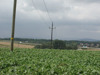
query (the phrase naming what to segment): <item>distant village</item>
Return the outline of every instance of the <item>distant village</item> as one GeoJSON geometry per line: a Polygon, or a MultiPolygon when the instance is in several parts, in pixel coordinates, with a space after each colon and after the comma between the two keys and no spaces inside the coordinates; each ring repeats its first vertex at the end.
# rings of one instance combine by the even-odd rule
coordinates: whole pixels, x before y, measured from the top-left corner
{"type": "Polygon", "coordinates": [[[100,44],[88,43],[80,43],[78,46],[78,48],[82,49],[95,48],[100,48],[100,44]]]}

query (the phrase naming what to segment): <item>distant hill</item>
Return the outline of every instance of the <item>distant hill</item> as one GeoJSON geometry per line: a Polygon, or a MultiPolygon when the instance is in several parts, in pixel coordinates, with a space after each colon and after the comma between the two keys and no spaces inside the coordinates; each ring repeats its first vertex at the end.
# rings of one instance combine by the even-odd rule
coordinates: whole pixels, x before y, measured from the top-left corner
{"type": "Polygon", "coordinates": [[[84,38],[86,39],[81,39],[78,41],[100,41],[100,40],[92,39],[84,38]]]}
{"type": "MultiPolygon", "coordinates": [[[[49,42],[51,40],[49,39],[38,39],[26,38],[16,38],[13,40],[18,41],[23,41],[36,42],[40,42],[38,43],[43,42],[49,42]]],[[[100,41],[100,40],[92,39],[87,38],[83,38],[83,39],[70,40],[63,40],[66,41],[87,41],[92,42],[96,42],[100,41]]],[[[10,40],[10,38],[0,38],[0,40],[10,40]]]]}

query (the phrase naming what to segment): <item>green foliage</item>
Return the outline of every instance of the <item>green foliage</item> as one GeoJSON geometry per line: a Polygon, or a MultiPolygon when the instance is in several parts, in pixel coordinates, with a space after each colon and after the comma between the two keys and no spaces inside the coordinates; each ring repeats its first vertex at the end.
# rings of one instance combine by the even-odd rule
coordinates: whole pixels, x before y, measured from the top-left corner
{"type": "Polygon", "coordinates": [[[70,49],[77,50],[78,48],[76,43],[74,42],[70,43],[72,44],[66,44],[66,49],[70,49]]]}
{"type": "Polygon", "coordinates": [[[66,42],[65,42],[61,40],[54,40],[53,44],[53,48],[56,49],[66,49],[66,42]]]}
{"type": "Polygon", "coordinates": [[[41,45],[37,45],[33,48],[37,49],[41,49],[41,45]]]}
{"type": "MultiPolygon", "coordinates": [[[[67,50],[71,49],[75,50],[79,47],[77,47],[77,43],[73,42],[69,43],[66,44],[66,42],[62,40],[54,40],[53,43],[53,49],[69,49],[67,50]]],[[[49,41],[48,43],[44,43],[40,45],[36,45],[35,48],[38,49],[50,49],[51,47],[51,45],[49,41]]]]}
{"type": "Polygon", "coordinates": [[[67,50],[69,51],[65,50],[56,50],[42,49],[38,50],[40,49],[15,49],[14,52],[10,52],[9,49],[3,49],[5,48],[1,49],[0,47],[0,75],[100,75],[100,51],[79,51],[67,50]]]}
{"type": "Polygon", "coordinates": [[[35,48],[38,49],[50,49],[51,47],[50,43],[44,43],[40,45],[36,45],[35,48]]]}

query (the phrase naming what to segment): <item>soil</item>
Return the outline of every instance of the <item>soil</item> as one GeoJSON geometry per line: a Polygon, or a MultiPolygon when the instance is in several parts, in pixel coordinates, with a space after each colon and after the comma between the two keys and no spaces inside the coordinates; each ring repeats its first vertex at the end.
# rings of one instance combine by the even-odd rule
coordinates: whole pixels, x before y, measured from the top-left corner
{"type": "MultiPolygon", "coordinates": [[[[34,46],[30,45],[21,44],[15,43],[14,43],[14,47],[17,48],[34,48],[34,46]]],[[[10,42],[0,42],[0,47],[8,47],[6,48],[10,47],[10,42]]]]}

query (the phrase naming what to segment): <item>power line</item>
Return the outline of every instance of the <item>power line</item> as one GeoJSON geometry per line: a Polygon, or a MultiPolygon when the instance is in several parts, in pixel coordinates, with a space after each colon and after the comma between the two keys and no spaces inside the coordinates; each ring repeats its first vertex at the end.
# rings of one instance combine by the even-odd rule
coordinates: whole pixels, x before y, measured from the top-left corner
{"type": "Polygon", "coordinates": [[[49,14],[49,12],[47,8],[45,0],[43,0],[44,5],[48,14],[50,21],[53,22],[49,14]]]}
{"type": "MultiPolygon", "coordinates": [[[[45,1],[43,0],[44,4],[45,7],[49,18],[52,24],[51,28],[50,26],[51,32],[51,50],[53,47],[53,29],[54,31],[55,27],[53,27],[53,22],[49,14],[49,12],[46,5],[45,1]]],[[[32,2],[36,10],[38,10],[36,6],[35,2],[32,0],[32,2]]],[[[41,19],[44,19],[41,15],[39,16],[43,18],[41,19]]],[[[39,11],[37,11],[39,13],[40,15],[39,11]]]]}
{"type": "Polygon", "coordinates": [[[37,12],[46,25],[50,25],[46,23],[44,18],[40,15],[40,12],[39,12],[34,0],[32,0],[32,3],[34,7],[37,11],[37,12]]]}

